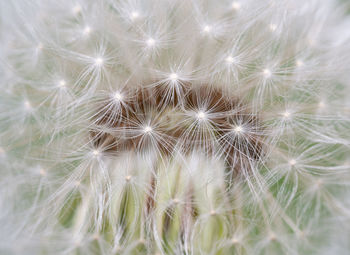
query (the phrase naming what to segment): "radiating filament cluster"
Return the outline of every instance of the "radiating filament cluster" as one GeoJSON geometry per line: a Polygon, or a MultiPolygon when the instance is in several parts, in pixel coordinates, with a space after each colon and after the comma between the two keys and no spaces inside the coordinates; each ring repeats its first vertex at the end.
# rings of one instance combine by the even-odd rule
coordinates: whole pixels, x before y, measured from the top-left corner
{"type": "Polygon", "coordinates": [[[95,147],[104,152],[117,154],[123,151],[135,151],[141,153],[151,150],[162,155],[173,156],[178,153],[185,154],[195,151],[200,151],[211,157],[220,157],[233,168],[237,168],[237,162],[242,167],[243,161],[250,164],[260,158],[263,146],[263,135],[261,125],[256,115],[249,112],[235,99],[225,95],[220,89],[202,85],[197,87],[187,83],[181,83],[183,94],[172,90],[171,95],[164,92],[164,84],[150,88],[146,86],[138,89],[124,89],[124,91],[116,92],[112,98],[114,107],[106,107],[106,101],[102,104],[98,113],[95,127],[91,132],[95,147]]]}

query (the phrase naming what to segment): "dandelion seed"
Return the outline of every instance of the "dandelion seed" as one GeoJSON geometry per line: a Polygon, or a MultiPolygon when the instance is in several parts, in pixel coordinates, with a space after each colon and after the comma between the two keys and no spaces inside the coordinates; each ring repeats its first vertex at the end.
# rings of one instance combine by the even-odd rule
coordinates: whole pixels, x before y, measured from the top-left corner
{"type": "Polygon", "coordinates": [[[80,5],[75,5],[77,6],[74,6],[72,10],[75,15],[79,14],[80,13],[82,9],[80,5]]]}
{"type": "Polygon", "coordinates": [[[85,35],[89,35],[91,32],[91,27],[87,26],[86,26],[83,31],[84,36],[85,35]]]}
{"type": "Polygon", "coordinates": [[[130,18],[131,20],[135,20],[136,19],[140,16],[139,12],[135,11],[133,11],[132,13],[131,11],[130,18]]]}
{"type": "Polygon", "coordinates": [[[283,120],[286,121],[290,121],[292,116],[292,113],[290,111],[286,110],[285,112],[281,113],[282,117],[283,120]]]}
{"type": "Polygon", "coordinates": [[[201,111],[199,111],[196,116],[197,116],[197,119],[201,121],[206,119],[207,117],[205,112],[201,111]]]}
{"type": "Polygon", "coordinates": [[[317,181],[316,179],[315,186],[316,189],[320,189],[321,188],[323,184],[323,180],[322,179],[318,179],[317,181]]]}
{"type": "Polygon", "coordinates": [[[297,164],[295,163],[297,163],[295,159],[290,159],[288,163],[289,163],[289,165],[293,166],[297,164]]]}
{"type": "Polygon", "coordinates": [[[43,49],[43,44],[41,43],[39,43],[36,48],[36,51],[39,51],[43,49]]]}
{"type": "Polygon", "coordinates": [[[175,73],[172,73],[169,77],[170,80],[174,82],[177,81],[178,77],[179,76],[175,73]]]}
{"type": "Polygon", "coordinates": [[[300,239],[304,239],[306,236],[305,232],[303,231],[298,230],[296,233],[297,237],[300,239]]]}
{"type": "Polygon", "coordinates": [[[151,130],[153,130],[151,126],[148,125],[144,127],[143,130],[144,133],[149,133],[153,131],[151,130]]]}
{"type": "Polygon", "coordinates": [[[237,1],[233,1],[231,5],[231,7],[235,10],[239,10],[241,7],[241,3],[237,1]]]}
{"type": "Polygon", "coordinates": [[[96,149],[92,151],[93,156],[97,157],[98,156],[100,155],[100,151],[96,149]]]}
{"type": "Polygon", "coordinates": [[[304,66],[304,62],[301,60],[297,60],[296,62],[296,66],[299,67],[300,67],[304,66]]]}
{"type": "Polygon", "coordinates": [[[313,38],[309,38],[307,41],[308,43],[311,47],[315,46],[317,41],[315,41],[317,40],[313,38]]]}
{"type": "Polygon", "coordinates": [[[232,244],[239,244],[240,242],[241,241],[237,238],[232,238],[231,241],[232,244]]]}
{"type": "Polygon", "coordinates": [[[113,98],[116,99],[114,100],[118,102],[122,100],[123,99],[123,95],[119,92],[117,92],[119,91],[115,92],[113,98]]]}
{"type": "Polygon", "coordinates": [[[39,173],[41,176],[45,176],[46,175],[46,171],[45,170],[41,168],[39,171],[39,173]]]}
{"type": "Polygon", "coordinates": [[[60,80],[58,84],[58,88],[64,89],[66,85],[66,81],[64,80],[60,80]]]}
{"type": "Polygon", "coordinates": [[[149,47],[153,47],[154,46],[156,42],[153,38],[149,38],[146,42],[147,46],[149,47]]]}
{"type": "Polygon", "coordinates": [[[95,63],[97,66],[101,66],[103,64],[104,60],[100,57],[99,57],[95,59],[95,63]]]}
{"type": "Polygon", "coordinates": [[[322,109],[326,107],[326,104],[322,101],[320,101],[318,105],[318,107],[322,109]]]}
{"type": "Polygon", "coordinates": [[[288,111],[286,111],[283,113],[282,114],[285,119],[289,119],[291,117],[291,113],[288,111]]]}
{"type": "Polygon", "coordinates": [[[228,56],[225,60],[228,64],[231,64],[235,62],[235,60],[232,56],[228,56]]]}
{"type": "Polygon", "coordinates": [[[32,110],[32,106],[30,102],[27,100],[24,102],[24,106],[27,111],[28,111],[32,110]]]}
{"type": "Polygon", "coordinates": [[[239,126],[234,127],[234,129],[233,129],[235,133],[238,133],[236,134],[241,133],[243,132],[243,127],[239,125],[239,126]]]}
{"type": "Polygon", "coordinates": [[[275,24],[271,24],[270,23],[269,28],[273,33],[277,28],[277,25],[275,24]]]}
{"type": "Polygon", "coordinates": [[[127,175],[126,177],[125,175],[125,179],[128,183],[132,178],[132,176],[131,175],[127,175]]]}
{"type": "Polygon", "coordinates": [[[203,27],[203,31],[206,33],[210,33],[212,29],[212,27],[208,25],[206,25],[203,27]]]}
{"type": "Polygon", "coordinates": [[[264,69],[263,72],[265,78],[270,78],[272,75],[271,71],[268,69],[264,69]]]}
{"type": "Polygon", "coordinates": [[[277,239],[276,235],[274,233],[270,233],[269,236],[269,240],[272,241],[276,241],[277,239]]]}

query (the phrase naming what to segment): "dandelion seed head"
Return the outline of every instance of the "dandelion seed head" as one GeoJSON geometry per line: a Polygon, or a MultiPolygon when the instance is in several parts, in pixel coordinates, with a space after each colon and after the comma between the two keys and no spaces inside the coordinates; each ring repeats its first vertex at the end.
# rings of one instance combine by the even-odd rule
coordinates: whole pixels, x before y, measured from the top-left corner
{"type": "Polygon", "coordinates": [[[321,250],[325,254],[347,252],[346,242],[334,242],[350,232],[343,222],[349,214],[347,207],[349,190],[347,157],[349,150],[349,75],[346,69],[349,65],[348,28],[349,14],[337,0],[318,1],[288,0],[282,1],[232,0],[219,3],[215,0],[195,1],[135,1],[86,0],[63,4],[58,1],[34,0],[22,4],[3,0],[4,14],[0,22],[7,34],[0,39],[1,72],[0,119],[0,164],[2,183],[0,190],[0,218],[2,243],[0,247],[6,254],[19,253],[16,249],[20,246],[34,254],[63,252],[110,253],[215,254],[250,253],[282,254],[313,254],[321,250]]]}

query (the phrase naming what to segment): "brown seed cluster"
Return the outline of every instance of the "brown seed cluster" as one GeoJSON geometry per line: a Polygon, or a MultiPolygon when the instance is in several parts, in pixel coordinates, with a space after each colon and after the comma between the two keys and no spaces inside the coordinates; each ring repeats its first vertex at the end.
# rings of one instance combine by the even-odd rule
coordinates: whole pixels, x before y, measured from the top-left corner
{"type": "Polygon", "coordinates": [[[124,89],[118,98],[112,97],[107,102],[100,106],[95,122],[95,126],[91,132],[92,139],[95,147],[106,153],[118,153],[124,151],[146,152],[151,151],[158,153],[162,156],[171,156],[177,153],[187,154],[194,151],[200,151],[211,157],[219,157],[234,169],[245,167],[261,157],[263,146],[263,134],[261,126],[257,117],[246,109],[233,98],[225,95],[222,90],[205,85],[197,86],[187,83],[178,83],[174,84],[160,84],[156,86],[133,89],[124,89]]]}

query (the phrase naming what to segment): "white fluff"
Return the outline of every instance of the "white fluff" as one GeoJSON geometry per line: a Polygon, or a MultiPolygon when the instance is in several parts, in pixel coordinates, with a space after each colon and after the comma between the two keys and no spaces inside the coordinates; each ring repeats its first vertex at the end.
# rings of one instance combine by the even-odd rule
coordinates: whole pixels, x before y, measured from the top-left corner
{"type": "Polygon", "coordinates": [[[42,0],[15,0],[0,2],[0,233],[0,254],[340,254],[348,254],[350,244],[346,237],[350,235],[350,103],[350,60],[349,3],[333,0],[240,0],[236,1],[196,0],[91,0],[65,1],[42,0]],[[132,92],[160,87],[164,89],[163,99],[167,102],[185,97],[187,83],[196,89],[206,86],[236,100],[237,104],[233,111],[216,112],[210,104],[211,93],[207,98],[197,97],[199,107],[166,109],[135,117],[127,130],[99,124],[107,118],[105,112],[113,112],[107,122],[123,124],[122,112],[133,100],[132,92]],[[105,152],[117,144],[104,141],[105,145],[95,146],[91,131],[117,137],[122,131],[122,139],[141,139],[136,150],[114,150],[113,155],[105,152]],[[173,142],[164,131],[179,126],[187,128],[178,139],[170,156],[162,154],[160,145],[169,148],[173,142]],[[250,153],[255,135],[263,138],[264,152],[255,159],[250,153]],[[230,119],[231,126],[218,135],[215,119],[223,117],[230,119]],[[238,153],[229,172],[225,163],[225,153],[232,148],[238,153]],[[205,148],[188,149],[188,141],[194,140],[205,148]],[[250,123],[256,118],[260,120],[256,127],[250,123]],[[231,118],[241,112],[246,112],[239,118],[231,118]],[[239,167],[239,175],[231,171],[239,167]]]}

